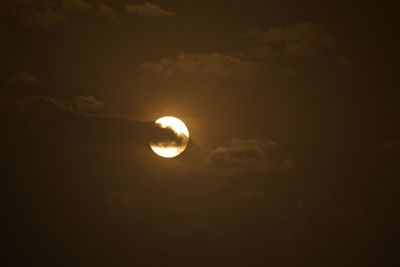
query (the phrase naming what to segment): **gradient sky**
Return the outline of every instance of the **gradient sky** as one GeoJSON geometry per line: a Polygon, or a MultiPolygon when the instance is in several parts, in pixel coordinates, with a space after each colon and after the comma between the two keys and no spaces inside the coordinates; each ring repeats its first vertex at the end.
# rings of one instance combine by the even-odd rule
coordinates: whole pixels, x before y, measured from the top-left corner
{"type": "Polygon", "coordinates": [[[3,242],[6,246],[1,266],[243,266],[396,266],[399,239],[400,118],[398,64],[398,10],[388,1],[300,1],[222,0],[208,1],[42,0],[1,0],[0,7],[0,117],[3,125],[0,135],[1,202],[3,242]],[[174,115],[187,123],[191,138],[188,149],[176,159],[161,159],[150,150],[149,141],[171,138],[171,133],[157,128],[152,124],[158,117],[174,115]]]}

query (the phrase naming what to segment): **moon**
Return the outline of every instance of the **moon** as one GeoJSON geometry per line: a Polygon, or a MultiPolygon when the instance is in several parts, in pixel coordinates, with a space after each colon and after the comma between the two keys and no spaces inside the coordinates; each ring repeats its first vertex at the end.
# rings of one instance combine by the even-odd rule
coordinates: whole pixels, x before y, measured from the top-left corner
{"type": "Polygon", "coordinates": [[[150,146],[153,151],[158,155],[165,158],[173,158],[179,155],[184,152],[189,142],[189,131],[184,122],[177,118],[170,116],[166,116],[156,120],[155,123],[162,128],[168,128],[175,132],[177,136],[177,141],[161,142],[150,142],[150,146]]]}

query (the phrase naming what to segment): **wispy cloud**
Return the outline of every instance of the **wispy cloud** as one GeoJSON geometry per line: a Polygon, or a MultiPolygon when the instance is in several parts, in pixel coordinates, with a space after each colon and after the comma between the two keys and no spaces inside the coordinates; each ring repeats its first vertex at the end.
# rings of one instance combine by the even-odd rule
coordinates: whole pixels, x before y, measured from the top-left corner
{"type": "Polygon", "coordinates": [[[208,54],[180,54],[176,59],[164,59],[154,62],[147,62],[142,65],[140,69],[156,74],[166,76],[170,76],[182,74],[189,75],[197,75],[212,76],[225,79],[249,80],[253,78],[257,75],[258,67],[257,65],[243,58],[217,53],[210,53],[208,54]]]}
{"type": "Polygon", "coordinates": [[[146,2],[142,4],[135,4],[127,5],[125,10],[129,13],[135,14],[142,17],[154,18],[159,17],[172,16],[176,14],[174,13],[166,10],[162,8],[157,4],[146,2]]]}
{"type": "Polygon", "coordinates": [[[86,0],[40,0],[36,1],[32,0],[18,0],[16,1],[6,0],[0,4],[3,13],[10,17],[14,18],[17,22],[25,26],[38,27],[50,27],[67,22],[72,13],[85,13],[114,19],[115,15],[114,11],[109,7],[103,4],[97,2],[86,0]]]}
{"type": "Polygon", "coordinates": [[[99,100],[92,96],[78,96],[75,100],[76,106],[78,110],[83,110],[81,111],[90,110],[98,109],[104,107],[104,102],[99,100]]]}
{"type": "Polygon", "coordinates": [[[310,23],[300,23],[291,25],[283,27],[273,27],[267,30],[253,29],[244,36],[254,40],[257,44],[255,52],[258,57],[266,59],[273,59],[285,57],[298,58],[304,58],[316,55],[318,52],[333,48],[338,39],[334,35],[330,29],[322,25],[310,23]]]}
{"type": "Polygon", "coordinates": [[[225,145],[220,146],[213,150],[207,160],[206,167],[218,172],[234,174],[253,173],[260,173],[269,171],[284,170],[293,168],[293,163],[285,155],[280,145],[268,139],[244,139],[234,138],[225,145]]]}

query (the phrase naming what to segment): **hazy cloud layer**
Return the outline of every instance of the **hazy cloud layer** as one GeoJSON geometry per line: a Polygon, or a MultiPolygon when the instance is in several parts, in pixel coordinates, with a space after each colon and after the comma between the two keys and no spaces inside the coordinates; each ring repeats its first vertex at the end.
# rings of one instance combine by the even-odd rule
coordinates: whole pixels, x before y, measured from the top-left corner
{"type": "Polygon", "coordinates": [[[2,9],[3,9],[1,13],[5,15],[13,18],[21,24],[26,26],[43,27],[48,27],[64,23],[67,21],[71,13],[87,13],[110,18],[115,18],[115,13],[111,8],[103,4],[94,1],[82,0],[20,0],[12,1],[8,0],[1,3],[2,9]]]}
{"type": "Polygon", "coordinates": [[[140,69],[156,74],[166,76],[170,76],[182,74],[189,75],[197,75],[214,76],[219,78],[228,79],[249,80],[257,76],[258,69],[257,65],[242,58],[218,53],[211,53],[209,54],[181,54],[175,59],[165,59],[155,62],[147,62],[142,65],[140,69]]]}
{"type": "Polygon", "coordinates": [[[129,13],[135,14],[142,17],[154,18],[159,17],[172,16],[176,14],[174,13],[166,10],[162,8],[157,4],[146,2],[142,4],[131,4],[126,6],[126,10],[128,14],[129,13]]]}
{"type": "Polygon", "coordinates": [[[235,174],[252,173],[260,173],[270,171],[289,169],[293,167],[292,163],[285,155],[280,146],[271,140],[261,139],[244,139],[234,138],[227,143],[226,145],[220,146],[212,152],[207,161],[207,166],[215,171],[235,174]]]}
{"type": "Polygon", "coordinates": [[[260,1],[52,0],[0,0],[0,173],[3,248],[0,266],[171,266],[176,267],[345,266],[398,266],[400,162],[400,116],[398,66],[398,9],[387,1],[294,1],[260,1]],[[178,138],[169,130],[156,128],[150,119],[172,114],[184,120],[189,128],[191,139],[185,151],[176,158],[166,159],[154,154],[148,143],[174,141],[178,138]],[[127,5],[141,5],[145,9],[127,12],[127,5]],[[253,26],[258,29],[243,37],[253,26]]]}

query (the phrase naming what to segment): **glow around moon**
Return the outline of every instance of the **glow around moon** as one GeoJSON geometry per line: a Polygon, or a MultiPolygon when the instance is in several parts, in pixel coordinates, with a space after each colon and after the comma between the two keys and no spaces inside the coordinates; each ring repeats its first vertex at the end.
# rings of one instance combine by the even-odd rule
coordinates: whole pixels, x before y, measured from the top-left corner
{"type": "Polygon", "coordinates": [[[165,158],[173,158],[181,154],[186,148],[188,144],[189,140],[189,133],[188,129],[184,123],[180,119],[170,116],[166,116],[168,117],[163,117],[154,122],[158,125],[163,128],[168,128],[172,130],[176,133],[177,137],[177,141],[161,142],[150,142],[150,146],[153,151],[158,155],[165,158]]]}

